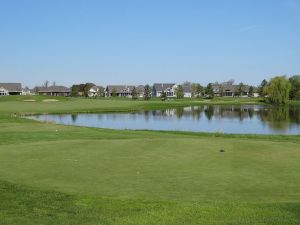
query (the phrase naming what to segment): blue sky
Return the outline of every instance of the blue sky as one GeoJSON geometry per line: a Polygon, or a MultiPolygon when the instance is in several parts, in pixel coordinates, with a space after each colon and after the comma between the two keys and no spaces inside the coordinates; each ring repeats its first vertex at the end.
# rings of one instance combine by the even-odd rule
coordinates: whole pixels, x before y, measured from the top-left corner
{"type": "Polygon", "coordinates": [[[93,82],[100,85],[113,84],[141,84],[157,82],[178,82],[191,81],[205,84],[216,81],[234,80],[255,85],[260,83],[263,78],[269,78],[275,75],[287,75],[300,74],[300,0],[202,0],[109,0],[105,1],[97,0],[0,0],[0,82],[20,82],[30,86],[39,85],[45,80],[56,81],[57,84],[67,85],[83,82],[93,82]]]}

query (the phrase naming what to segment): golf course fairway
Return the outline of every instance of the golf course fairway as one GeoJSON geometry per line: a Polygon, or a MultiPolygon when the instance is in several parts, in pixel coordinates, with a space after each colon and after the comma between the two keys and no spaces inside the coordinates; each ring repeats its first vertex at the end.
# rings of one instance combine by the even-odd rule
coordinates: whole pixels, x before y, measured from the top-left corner
{"type": "MultiPolygon", "coordinates": [[[[300,136],[268,135],[234,135],[182,132],[146,131],[114,130],[57,125],[52,123],[43,123],[23,118],[24,114],[47,113],[114,112],[203,104],[201,101],[175,101],[169,102],[149,101],[82,99],[71,99],[57,98],[58,101],[44,101],[44,97],[13,97],[0,98],[0,225],[63,224],[90,224],[117,225],[138,224],[165,225],[172,224],[229,225],[300,225],[300,136]],[[24,101],[31,98],[36,101],[24,101]]],[[[218,104],[230,104],[226,101],[218,104]]],[[[205,102],[205,104],[214,104],[214,102],[205,102]]],[[[240,102],[229,102],[234,105],[240,102]]]]}

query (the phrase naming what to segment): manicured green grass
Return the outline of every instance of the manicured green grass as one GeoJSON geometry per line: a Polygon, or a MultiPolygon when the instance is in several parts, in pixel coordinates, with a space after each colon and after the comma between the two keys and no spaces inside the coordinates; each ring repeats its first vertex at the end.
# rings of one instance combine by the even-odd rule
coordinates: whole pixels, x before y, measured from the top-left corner
{"type": "Polygon", "coordinates": [[[204,104],[197,101],[174,101],[166,102],[154,101],[147,102],[141,101],[115,100],[59,99],[59,102],[44,102],[42,97],[34,98],[37,102],[24,102],[22,98],[12,98],[0,101],[0,224],[156,224],[180,224],[237,225],[241,224],[254,225],[300,225],[300,136],[275,136],[235,135],[145,131],[123,131],[55,125],[19,118],[17,114],[30,113],[47,113],[125,111],[192,104],[204,104]]]}

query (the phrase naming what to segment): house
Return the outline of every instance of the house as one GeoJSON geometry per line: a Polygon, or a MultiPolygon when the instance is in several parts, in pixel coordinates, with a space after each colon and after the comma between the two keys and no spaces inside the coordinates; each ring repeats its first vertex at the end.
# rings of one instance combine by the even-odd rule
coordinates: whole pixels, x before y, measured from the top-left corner
{"type": "Polygon", "coordinates": [[[22,87],[21,83],[0,83],[0,96],[15,95],[21,95],[22,93],[22,87]]]}
{"type": "Polygon", "coordinates": [[[36,92],[40,95],[55,96],[62,96],[67,97],[71,95],[71,89],[64,86],[50,86],[48,87],[37,87],[35,88],[36,92]]]}
{"type": "Polygon", "coordinates": [[[93,88],[92,86],[88,92],[88,97],[94,97],[98,95],[99,88],[97,86],[93,86],[93,88]]]}
{"type": "Polygon", "coordinates": [[[95,97],[101,95],[103,95],[100,97],[103,97],[104,89],[103,87],[94,85],[93,88],[92,86],[88,92],[88,96],[91,97],[95,97]]]}
{"type": "Polygon", "coordinates": [[[192,96],[192,87],[190,83],[187,83],[182,85],[184,94],[185,99],[186,98],[191,98],[192,96]]]}
{"type": "Polygon", "coordinates": [[[22,89],[22,95],[33,95],[34,93],[32,90],[27,87],[26,87],[22,89]]]}
{"type": "Polygon", "coordinates": [[[143,98],[144,96],[144,92],[145,86],[143,85],[139,85],[135,87],[137,88],[136,89],[138,93],[139,98],[143,98]]]}
{"type": "Polygon", "coordinates": [[[253,97],[256,98],[260,97],[259,90],[256,86],[255,88],[254,86],[253,97]]]}
{"type": "Polygon", "coordinates": [[[226,85],[221,85],[220,90],[219,96],[230,97],[234,97],[236,92],[236,85],[224,84],[226,85]]]}
{"type": "Polygon", "coordinates": [[[116,96],[117,97],[132,97],[132,90],[134,86],[135,85],[108,85],[105,90],[105,96],[108,97],[116,96]]]}
{"type": "Polygon", "coordinates": [[[212,84],[213,92],[214,92],[214,96],[218,97],[222,95],[222,85],[218,84],[212,84]]]}
{"type": "Polygon", "coordinates": [[[222,83],[224,84],[215,84],[211,85],[213,86],[214,95],[216,96],[231,97],[236,97],[234,96],[241,97],[248,97],[249,93],[250,86],[248,85],[243,85],[242,88],[242,92],[240,96],[239,93],[239,85],[230,84],[226,83],[222,83]]]}
{"type": "Polygon", "coordinates": [[[152,92],[152,96],[156,97],[160,97],[163,91],[164,92],[165,92],[167,97],[176,97],[175,92],[176,86],[177,88],[176,84],[172,83],[156,83],[153,85],[152,92]]]}

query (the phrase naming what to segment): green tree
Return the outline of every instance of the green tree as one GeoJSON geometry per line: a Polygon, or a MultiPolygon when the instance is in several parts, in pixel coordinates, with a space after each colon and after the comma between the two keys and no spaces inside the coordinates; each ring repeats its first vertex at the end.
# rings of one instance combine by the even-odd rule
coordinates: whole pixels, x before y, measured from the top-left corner
{"type": "Polygon", "coordinates": [[[248,95],[249,97],[253,97],[254,93],[254,87],[252,86],[250,86],[248,91],[248,95]]]}
{"type": "Polygon", "coordinates": [[[198,82],[196,85],[196,95],[197,97],[201,97],[203,95],[204,89],[198,82]]]}
{"type": "Polygon", "coordinates": [[[72,85],[71,90],[71,96],[73,97],[77,97],[79,93],[79,85],[72,85]]]}
{"type": "Polygon", "coordinates": [[[115,88],[114,87],[111,93],[111,97],[117,97],[117,92],[115,88]]]}
{"type": "Polygon", "coordinates": [[[258,92],[261,97],[264,97],[265,96],[265,92],[264,92],[266,87],[268,83],[265,79],[264,79],[261,83],[258,89],[258,92]]]}
{"type": "Polygon", "coordinates": [[[224,89],[223,85],[219,85],[219,89],[220,97],[223,97],[224,93],[224,89]]]}
{"type": "Polygon", "coordinates": [[[204,89],[199,83],[194,83],[191,85],[192,93],[192,97],[201,97],[203,95],[204,89]]]}
{"type": "Polygon", "coordinates": [[[242,96],[244,87],[244,85],[241,81],[241,83],[239,83],[236,94],[239,96],[242,96]]]}
{"type": "Polygon", "coordinates": [[[95,86],[95,84],[91,83],[86,83],[83,88],[83,92],[85,97],[88,97],[88,93],[93,86],[95,86]]]}
{"type": "Polygon", "coordinates": [[[209,83],[206,88],[205,90],[206,96],[210,98],[214,98],[214,92],[213,87],[211,83],[209,83]]]}
{"type": "Polygon", "coordinates": [[[147,85],[149,84],[145,85],[144,90],[144,96],[143,94],[144,100],[149,100],[151,97],[151,89],[149,85],[147,85]]]}
{"type": "Polygon", "coordinates": [[[291,84],[291,89],[289,95],[290,99],[295,100],[300,100],[300,75],[295,75],[291,77],[290,76],[289,80],[291,84]]]}
{"type": "Polygon", "coordinates": [[[100,86],[98,88],[98,93],[97,93],[99,97],[105,97],[105,88],[100,86]]]}
{"type": "Polygon", "coordinates": [[[196,97],[196,83],[192,83],[191,86],[191,94],[192,98],[196,97]]]}
{"type": "Polygon", "coordinates": [[[138,93],[135,86],[134,88],[133,86],[132,93],[132,99],[134,100],[138,99],[138,93]]]}
{"type": "Polygon", "coordinates": [[[265,91],[268,97],[268,99],[271,103],[276,104],[285,104],[288,102],[290,90],[291,90],[291,85],[288,79],[284,76],[277,76],[273,78],[272,78],[268,84],[265,88],[265,91]]]}
{"type": "Polygon", "coordinates": [[[167,95],[166,92],[162,91],[161,96],[160,96],[162,101],[165,101],[167,99],[167,95]]]}
{"type": "Polygon", "coordinates": [[[176,89],[175,90],[175,94],[177,99],[180,99],[184,98],[184,93],[183,86],[182,85],[178,85],[176,89]]]}

